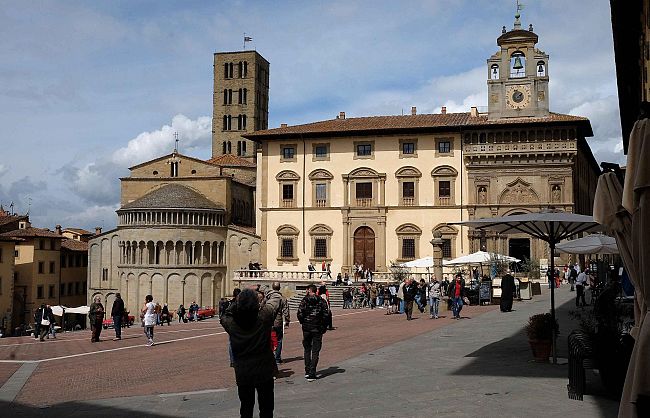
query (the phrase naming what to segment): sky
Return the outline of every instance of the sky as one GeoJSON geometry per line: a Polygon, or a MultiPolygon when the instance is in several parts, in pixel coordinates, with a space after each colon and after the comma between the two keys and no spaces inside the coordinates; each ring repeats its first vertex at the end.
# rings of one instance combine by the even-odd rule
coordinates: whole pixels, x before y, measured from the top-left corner
{"type": "MultiPolygon", "coordinates": [[[[13,201],[16,213],[29,212],[33,225],[43,227],[114,228],[119,205],[120,177],[128,176],[128,167],[173,151],[174,132],[178,132],[182,154],[206,159],[211,157],[212,71],[214,52],[241,50],[244,33],[254,39],[245,48],[255,49],[270,62],[269,128],[334,118],[342,110],[349,117],[408,114],[412,105],[421,113],[439,113],[442,105],[450,112],[466,112],[473,106],[487,106],[486,60],[498,50],[496,42],[502,27],[513,28],[516,0],[300,1],[32,1],[0,1],[0,203],[6,207],[13,201]]],[[[539,38],[538,48],[550,55],[548,68],[550,111],[589,117],[595,134],[588,141],[597,161],[626,162],[622,149],[609,4],[608,0],[524,0],[523,28],[532,23],[539,38]]]]}

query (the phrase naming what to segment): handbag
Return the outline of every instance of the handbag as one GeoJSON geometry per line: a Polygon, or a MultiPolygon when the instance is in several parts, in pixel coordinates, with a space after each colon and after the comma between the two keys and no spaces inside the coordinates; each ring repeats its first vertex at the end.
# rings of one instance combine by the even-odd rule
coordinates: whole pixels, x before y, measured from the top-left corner
{"type": "Polygon", "coordinates": [[[50,320],[46,319],[45,315],[45,311],[43,311],[41,323],[41,325],[46,326],[50,326],[50,320]]]}

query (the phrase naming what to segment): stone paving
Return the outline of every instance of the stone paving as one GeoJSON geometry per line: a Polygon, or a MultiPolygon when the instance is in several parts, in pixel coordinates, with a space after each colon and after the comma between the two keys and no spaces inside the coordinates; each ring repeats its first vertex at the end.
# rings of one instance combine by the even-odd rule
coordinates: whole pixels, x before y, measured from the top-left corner
{"type": "MultiPolygon", "coordinates": [[[[531,362],[531,354],[522,327],[530,314],[545,311],[548,305],[547,294],[530,301],[516,303],[514,312],[502,313],[493,307],[466,307],[463,312],[465,319],[456,322],[450,319],[432,320],[422,314],[418,320],[407,322],[403,315],[383,315],[384,311],[338,311],[335,320],[336,330],[325,334],[319,380],[308,384],[302,374],[302,351],[297,323],[288,330],[284,356],[288,363],[282,366],[283,377],[276,381],[276,416],[513,416],[616,416],[617,402],[588,394],[583,402],[568,399],[566,389],[566,365],[538,364],[531,362]]],[[[190,416],[194,417],[237,416],[239,404],[231,370],[227,365],[226,338],[215,320],[194,324],[182,324],[169,330],[188,330],[182,338],[194,338],[175,342],[179,337],[157,328],[159,341],[172,341],[150,348],[137,346],[143,342],[138,329],[131,329],[138,342],[106,342],[87,349],[82,341],[75,353],[119,348],[120,344],[134,344],[133,348],[41,362],[10,408],[13,416],[134,416],[190,416]]],[[[561,288],[557,295],[558,305],[570,301],[559,310],[562,332],[559,347],[559,357],[566,357],[566,336],[571,328],[566,317],[573,293],[561,288]]],[[[597,376],[589,376],[588,388],[598,388],[597,376]]],[[[6,347],[0,347],[0,358],[6,359],[6,347]]],[[[28,356],[16,349],[15,356],[28,356]]],[[[38,358],[52,358],[32,352],[38,358]]]]}

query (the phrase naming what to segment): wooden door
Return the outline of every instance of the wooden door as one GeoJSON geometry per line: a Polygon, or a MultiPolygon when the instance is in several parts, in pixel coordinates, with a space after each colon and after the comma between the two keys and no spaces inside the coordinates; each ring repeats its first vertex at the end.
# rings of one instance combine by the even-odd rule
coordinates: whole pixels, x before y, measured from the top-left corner
{"type": "Polygon", "coordinates": [[[370,228],[365,226],[357,229],[354,234],[354,264],[362,264],[365,269],[369,268],[371,271],[375,271],[375,236],[374,231],[370,228]]]}

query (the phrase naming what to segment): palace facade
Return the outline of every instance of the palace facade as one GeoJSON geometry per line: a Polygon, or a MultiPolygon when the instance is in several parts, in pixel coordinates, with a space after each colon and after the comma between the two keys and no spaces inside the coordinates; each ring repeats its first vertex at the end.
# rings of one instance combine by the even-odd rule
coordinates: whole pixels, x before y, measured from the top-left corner
{"type": "Polygon", "coordinates": [[[530,212],[551,209],[590,214],[599,168],[585,139],[593,135],[588,118],[549,112],[549,56],[535,46],[539,40],[532,27],[523,30],[517,15],[513,29],[506,31],[505,26],[497,42],[499,50],[487,60],[488,108],[484,114],[474,107],[468,113],[447,113],[444,107],[438,114],[418,114],[414,107],[409,115],[347,118],[343,111],[334,119],[259,131],[243,136],[258,143],[257,168],[257,231],[261,238],[262,263],[270,269],[306,271],[308,263],[331,263],[332,272],[349,271],[356,263],[375,271],[386,271],[391,263],[415,259],[432,254],[431,237],[438,230],[444,239],[443,256],[449,258],[482,249],[523,258],[548,259],[548,247],[525,236],[500,236],[449,224],[468,219],[530,212]]]}

